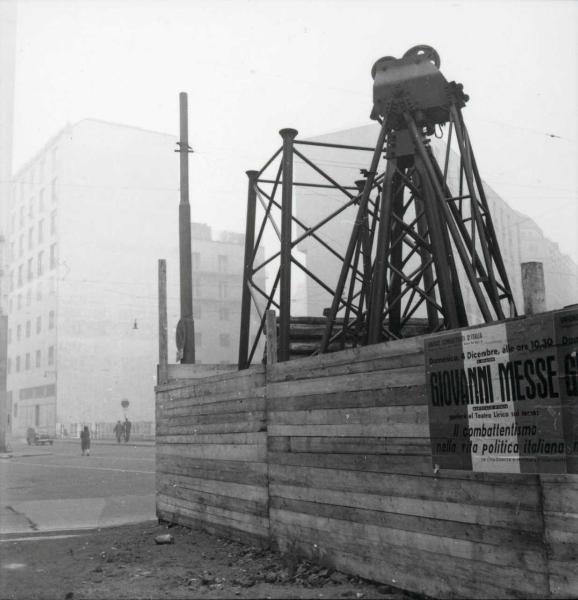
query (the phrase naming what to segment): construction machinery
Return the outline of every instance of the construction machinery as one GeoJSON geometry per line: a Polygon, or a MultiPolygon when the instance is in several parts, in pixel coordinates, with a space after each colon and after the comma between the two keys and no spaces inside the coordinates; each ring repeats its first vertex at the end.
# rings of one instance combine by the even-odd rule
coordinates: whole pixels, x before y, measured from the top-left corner
{"type": "Polygon", "coordinates": [[[379,134],[374,149],[297,140],[295,130],[282,129],[283,145],[260,171],[250,171],[239,368],[246,368],[255,356],[256,342],[250,347],[248,326],[251,297],[261,314],[261,327],[254,340],[263,334],[266,308],[278,310],[278,356],[280,361],[291,359],[291,266],[297,267],[330,294],[333,302],[314,322],[322,330],[310,350],[313,355],[356,345],[373,344],[423,333],[462,327],[472,324],[463,295],[471,297],[482,322],[492,322],[516,315],[516,308],[462,110],[469,99],[460,83],[448,82],[440,70],[439,54],[428,45],[414,46],[400,58],[386,56],[373,65],[373,106],[370,117],[380,125],[379,134]],[[298,144],[371,153],[368,169],[362,170],[363,180],[341,184],[302,152],[298,144]],[[331,188],[344,194],[347,202],[315,224],[304,224],[293,212],[293,187],[331,188]],[[337,281],[325,281],[321,275],[313,273],[295,256],[295,247],[307,237],[312,237],[337,257],[340,265],[337,281]],[[348,242],[343,252],[322,236],[322,228],[346,209],[356,210],[348,242]],[[280,240],[279,250],[262,264],[255,264],[256,251],[268,222],[273,224],[280,240]],[[255,288],[253,274],[277,259],[279,266],[269,291],[255,288]],[[292,177],[294,156],[321,176],[324,183],[295,182],[292,177]],[[437,160],[431,145],[432,136],[445,138],[445,155],[437,160]],[[255,236],[255,209],[257,198],[263,207],[263,218],[255,236]],[[273,179],[263,175],[279,158],[279,165],[273,179]],[[449,177],[449,162],[457,163],[456,173],[449,177]],[[272,215],[275,209],[281,214],[277,225],[272,215]]]}

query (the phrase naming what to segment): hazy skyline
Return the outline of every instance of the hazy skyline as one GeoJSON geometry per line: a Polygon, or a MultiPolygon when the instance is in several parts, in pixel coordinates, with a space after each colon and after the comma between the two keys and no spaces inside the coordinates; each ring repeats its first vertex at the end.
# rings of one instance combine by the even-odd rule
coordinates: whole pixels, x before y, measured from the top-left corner
{"type": "MultiPolygon", "coordinates": [[[[460,81],[471,98],[464,112],[483,178],[516,210],[529,214],[564,251],[578,261],[576,196],[578,64],[577,51],[578,5],[574,2],[380,2],[367,0],[245,1],[160,1],[18,1],[14,152],[15,170],[34,155],[64,124],[91,117],[178,135],[178,92],[188,91],[190,142],[195,151],[190,160],[192,217],[223,229],[243,231],[246,189],[245,169],[259,168],[280,144],[279,128],[296,127],[301,138],[368,124],[372,100],[371,65],[383,55],[401,56],[409,47],[422,42],[434,46],[441,55],[441,69],[447,79],[460,81]]],[[[175,180],[175,205],[178,201],[178,184],[175,180]]]]}

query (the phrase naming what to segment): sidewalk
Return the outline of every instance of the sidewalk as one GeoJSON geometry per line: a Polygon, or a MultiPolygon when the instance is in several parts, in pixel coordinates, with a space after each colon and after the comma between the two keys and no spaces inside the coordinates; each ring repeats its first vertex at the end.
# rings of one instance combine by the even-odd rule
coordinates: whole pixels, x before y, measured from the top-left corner
{"type": "MultiPolygon", "coordinates": [[[[30,446],[26,441],[14,440],[8,442],[9,451],[4,453],[0,453],[0,459],[28,457],[50,455],[54,446],[49,444],[30,446]]],[[[121,445],[115,440],[108,439],[102,440],[91,440],[92,446],[107,445],[120,445],[134,447],[154,447],[156,443],[154,440],[132,440],[127,443],[121,442],[121,445]]],[[[75,438],[54,439],[54,444],[63,443],[79,444],[79,440],[75,438]]]]}

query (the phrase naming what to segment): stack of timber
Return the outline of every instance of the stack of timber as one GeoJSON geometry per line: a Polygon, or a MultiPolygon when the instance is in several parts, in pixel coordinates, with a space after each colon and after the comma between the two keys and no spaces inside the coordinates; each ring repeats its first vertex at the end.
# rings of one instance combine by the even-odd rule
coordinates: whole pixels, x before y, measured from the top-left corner
{"type": "Polygon", "coordinates": [[[548,597],[549,585],[539,479],[534,475],[481,474],[462,471],[433,472],[431,459],[422,338],[414,338],[326,355],[276,364],[267,368],[270,499],[270,523],[272,536],[283,550],[299,552],[348,572],[435,597],[548,597]]]}
{"type": "MultiPolygon", "coordinates": [[[[290,359],[314,355],[320,347],[327,321],[326,317],[291,317],[289,338],[290,342],[290,359]]],[[[329,345],[328,353],[336,352],[363,345],[362,337],[349,330],[343,338],[336,340],[329,345]]],[[[413,337],[422,335],[427,332],[428,324],[427,319],[411,318],[404,328],[404,337],[413,337]]],[[[335,321],[333,332],[334,334],[343,326],[344,320],[340,318],[335,321]]],[[[276,322],[279,326],[279,317],[276,322]]],[[[279,341],[279,332],[277,337],[279,341]]]]}
{"type": "Polygon", "coordinates": [[[262,367],[253,367],[241,372],[223,373],[196,380],[176,381],[157,388],[157,454],[157,515],[159,519],[205,530],[212,533],[260,543],[269,537],[266,449],[266,434],[264,386],[264,373],[262,367]]]}

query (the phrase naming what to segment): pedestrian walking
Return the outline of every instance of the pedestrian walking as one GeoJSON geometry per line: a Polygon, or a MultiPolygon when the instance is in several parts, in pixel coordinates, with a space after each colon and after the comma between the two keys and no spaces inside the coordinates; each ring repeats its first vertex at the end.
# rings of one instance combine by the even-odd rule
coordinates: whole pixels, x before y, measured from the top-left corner
{"type": "Polygon", "coordinates": [[[84,426],[84,427],[80,434],[81,444],[82,455],[90,456],[90,432],[88,426],[84,426]]]}
{"type": "Polygon", "coordinates": [[[125,443],[128,443],[130,439],[131,426],[132,426],[131,422],[126,418],[125,417],[124,431],[125,439],[125,443]]]}
{"type": "Polygon", "coordinates": [[[117,423],[114,428],[114,432],[117,440],[117,443],[120,443],[122,438],[124,434],[124,429],[123,425],[119,419],[117,423]]]}

